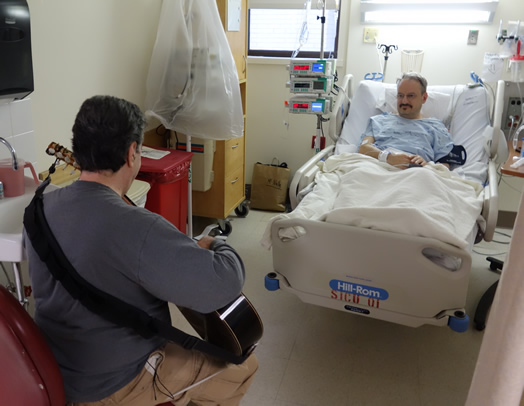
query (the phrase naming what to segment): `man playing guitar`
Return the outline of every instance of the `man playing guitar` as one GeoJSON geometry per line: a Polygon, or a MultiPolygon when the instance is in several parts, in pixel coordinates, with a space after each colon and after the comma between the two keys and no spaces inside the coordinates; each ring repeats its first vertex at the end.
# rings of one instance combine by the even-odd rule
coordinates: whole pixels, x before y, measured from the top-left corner
{"type": "MultiPolygon", "coordinates": [[[[145,120],[137,106],[124,100],[109,96],[95,96],[83,102],[74,124],[72,142],[75,160],[82,171],[79,180],[68,186],[44,195],[44,210],[49,226],[69,261],[82,277],[97,288],[139,308],[157,318],[170,322],[168,302],[202,313],[208,313],[223,307],[239,296],[245,280],[245,270],[241,259],[231,246],[207,236],[195,242],[162,217],[147,210],[126,203],[123,199],[141,166],[141,150],[145,120]]],[[[30,240],[26,238],[29,269],[35,296],[35,319],[48,341],[61,369],[69,405],[106,405],[151,406],[166,402],[185,406],[190,400],[197,404],[238,405],[253,379],[259,363],[253,354],[241,365],[227,364],[197,351],[190,351],[159,336],[145,338],[129,328],[116,325],[87,309],[70,295],[51,274],[34,250],[30,240]]]]}

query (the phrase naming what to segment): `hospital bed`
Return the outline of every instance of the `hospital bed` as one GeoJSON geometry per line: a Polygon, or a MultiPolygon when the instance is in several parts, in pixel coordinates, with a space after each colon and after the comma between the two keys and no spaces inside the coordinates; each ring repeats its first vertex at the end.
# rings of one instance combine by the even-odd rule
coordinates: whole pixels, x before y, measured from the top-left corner
{"type": "MultiPolygon", "coordinates": [[[[363,215],[357,214],[357,223],[345,222],[345,212],[332,218],[343,219],[342,223],[329,220],[331,214],[319,216],[311,215],[311,204],[317,208],[337,198],[320,202],[325,191],[312,198],[316,190],[322,190],[325,169],[331,161],[350,159],[358,161],[360,154],[350,153],[356,150],[369,117],[385,111],[396,111],[396,85],[369,81],[360,82],[353,96],[352,91],[352,76],[344,77],[345,97],[339,96],[330,119],[329,132],[336,142],[314,156],[297,171],[291,183],[290,194],[292,212],[274,217],[270,222],[262,242],[267,247],[272,247],[274,271],[265,276],[265,285],[268,290],[283,289],[294,294],[304,302],[413,327],[429,324],[438,326],[449,325],[454,331],[464,331],[468,328],[469,320],[465,307],[471,264],[472,245],[482,240],[491,241],[497,221],[497,166],[507,158],[507,144],[500,128],[503,107],[504,81],[499,81],[491,98],[487,89],[476,85],[428,86],[429,97],[422,110],[423,116],[440,118],[448,127],[455,144],[464,146],[467,153],[467,163],[452,170],[453,181],[462,182],[476,190],[473,197],[477,205],[470,224],[460,225],[467,235],[458,242],[444,233],[444,241],[430,232],[407,233],[402,230],[393,231],[374,226],[358,226],[363,215]],[[306,189],[311,191],[300,202],[300,197],[306,189]]],[[[416,168],[396,172],[410,173],[412,177],[427,172],[438,172],[436,165],[434,169],[416,168]]],[[[372,158],[365,157],[367,165],[382,165],[372,158]]],[[[406,221],[406,230],[412,226],[406,221]]],[[[391,223],[399,222],[391,217],[391,223]]],[[[343,192],[333,191],[338,196],[343,192]]],[[[456,210],[450,205],[452,214],[456,210]]]]}

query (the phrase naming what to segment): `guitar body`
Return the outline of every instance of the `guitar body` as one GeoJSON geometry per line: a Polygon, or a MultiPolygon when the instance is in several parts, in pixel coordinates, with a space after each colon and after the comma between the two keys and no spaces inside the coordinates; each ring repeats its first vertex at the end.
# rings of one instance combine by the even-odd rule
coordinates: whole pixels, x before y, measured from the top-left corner
{"type": "Polygon", "coordinates": [[[208,314],[202,314],[186,308],[180,307],[178,308],[195,330],[205,341],[218,346],[238,356],[245,355],[253,351],[263,334],[263,324],[256,310],[245,296],[242,293],[238,298],[224,307],[208,314]]]}

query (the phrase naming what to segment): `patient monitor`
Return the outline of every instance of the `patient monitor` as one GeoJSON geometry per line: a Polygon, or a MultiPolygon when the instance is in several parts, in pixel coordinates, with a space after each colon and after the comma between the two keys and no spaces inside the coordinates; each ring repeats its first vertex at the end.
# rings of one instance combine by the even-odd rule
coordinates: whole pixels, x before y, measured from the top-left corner
{"type": "Polygon", "coordinates": [[[292,96],[287,103],[290,113],[301,114],[312,114],[323,115],[331,112],[334,101],[332,94],[335,79],[336,63],[336,59],[311,59],[309,60],[292,61],[287,67],[290,74],[290,78],[286,85],[295,96],[292,96]]]}

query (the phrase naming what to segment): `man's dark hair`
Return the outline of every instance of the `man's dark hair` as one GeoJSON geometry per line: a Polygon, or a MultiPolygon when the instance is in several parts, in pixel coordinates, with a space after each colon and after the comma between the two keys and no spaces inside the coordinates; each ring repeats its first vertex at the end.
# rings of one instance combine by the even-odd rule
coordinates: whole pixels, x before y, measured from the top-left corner
{"type": "Polygon", "coordinates": [[[111,96],[94,96],[84,101],[77,115],[72,129],[73,133],[72,144],[74,156],[81,169],[93,172],[104,170],[118,171],[125,164],[129,147],[133,142],[137,141],[137,148],[142,144],[144,128],[146,123],[144,116],[136,104],[111,96]]]}
{"type": "Polygon", "coordinates": [[[397,83],[397,87],[399,85],[401,81],[406,80],[413,80],[418,81],[421,87],[421,92],[422,94],[426,93],[427,89],[427,81],[423,76],[418,73],[414,72],[410,72],[408,73],[404,73],[401,78],[397,83]]]}

